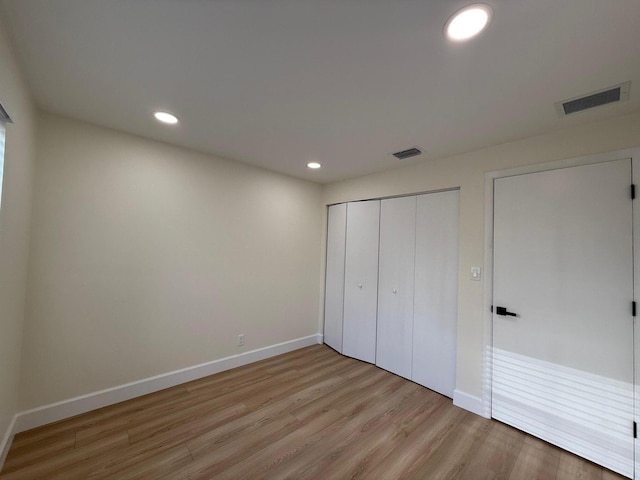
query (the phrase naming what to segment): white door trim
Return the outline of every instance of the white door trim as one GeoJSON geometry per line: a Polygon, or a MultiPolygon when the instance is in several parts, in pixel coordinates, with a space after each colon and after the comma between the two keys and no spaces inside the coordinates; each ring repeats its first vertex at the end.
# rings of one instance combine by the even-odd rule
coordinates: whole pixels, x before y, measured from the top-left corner
{"type": "MultiPolygon", "coordinates": [[[[633,182],[640,187],[640,147],[578,157],[488,172],[485,173],[485,243],[484,268],[485,274],[483,310],[484,336],[482,405],[482,417],[491,418],[492,378],[492,319],[491,309],[493,294],[493,219],[494,198],[493,185],[495,179],[505,177],[552,170],[630,158],[632,159],[633,182]]],[[[636,248],[636,253],[634,257],[634,296],[637,302],[640,298],[640,259],[640,248],[636,248]]],[[[633,229],[635,247],[640,245],[640,223],[634,221],[633,229]]],[[[639,214],[634,209],[634,218],[639,214]]]]}

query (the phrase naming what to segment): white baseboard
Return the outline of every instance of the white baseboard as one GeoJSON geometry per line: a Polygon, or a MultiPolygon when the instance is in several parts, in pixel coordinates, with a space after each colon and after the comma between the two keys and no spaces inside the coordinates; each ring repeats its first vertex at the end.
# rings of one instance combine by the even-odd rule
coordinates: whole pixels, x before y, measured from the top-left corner
{"type": "Polygon", "coordinates": [[[17,415],[14,415],[0,443],[0,472],[3,467],[15,434],[16,432],[16,428],[17,415]]]}
{"type": "Polygon", "coordinates": [[[454,405],[481,416],[485,416],[483,413],[483,403],[481,398],[476,396],[471,395],[460,390],[455,389],[453,397],[453,403],[454,405]]]}
{"type": "Polygon", "coordinates": [[[315,334],[309,336],[265,347],[240,354],[189,367],[77,397],[19,413],[14,420],[13,433],[18,433],[100,408],[181,384],[278,355],[309,346],[322,343],[322,334],[315,334]]]}

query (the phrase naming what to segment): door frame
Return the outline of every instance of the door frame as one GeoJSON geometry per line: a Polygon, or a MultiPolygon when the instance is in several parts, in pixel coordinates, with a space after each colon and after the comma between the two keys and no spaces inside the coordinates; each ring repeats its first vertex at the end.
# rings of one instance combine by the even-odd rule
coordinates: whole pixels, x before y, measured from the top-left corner
{"type": "MultiPolygon", "coordinates": [[[[632,159],[632,180],[639,190],[636,198],[640,200],[640,147],[632,148],[523,166],[486,172],[484,189],[485,195],[484,272],[483,323],[484,329],[483,360],[482,403],[481,413],[484,418],[491,418],[492,404],[492,360],[493,338],[493,316],[491,309],[493,298],[493,244],[494,180],[500,178],[605,162],[628,158],[632,159]]],[[[640,206],[633,205],[633,239],[634,261],[633,272],[634,280],[634,300],[640,301],[640,206]]],[[[640,358],[640,333],[634,327],[634,363],[638,365],[640,358]]],[[[634,364],[634,391],[640,386],[636,380],[638,372],[634,364]]],[[[633,409],[636,422],[640,423],[638,407],[633,409]]],[[[638,402],[640,398],[634,398],[634,407],[638,402]]]]}

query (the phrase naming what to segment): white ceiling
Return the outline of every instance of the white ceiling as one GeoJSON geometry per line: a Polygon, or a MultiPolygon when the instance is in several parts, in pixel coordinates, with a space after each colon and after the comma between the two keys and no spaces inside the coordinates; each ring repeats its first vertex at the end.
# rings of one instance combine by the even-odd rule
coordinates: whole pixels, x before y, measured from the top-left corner
{"type": "Polygon", "coordinates": [[[443,39],[443,25],[453,12],[471,1],[447,0],[0,0],[0,11],[39,106],[45,110],[320,182],[334,181],[497,144],[540,133],[640,110],[640,0],[487,0],[495,10],[492,24],[479,38],[464,44],[452,44],[443,39]],[[560,119],[554,108],[554,102],[631,80],[631,100],[560,119]],[[151,119],[154,109],[167,109],[181,117],[181,125],[169,128],[151,119]],[[389,153],[417,145],[427,152],[417,159],[398,161],[389,153]],[[304,166],[311,160],[323,163],[321,171],[311,171],[304,166]]]}

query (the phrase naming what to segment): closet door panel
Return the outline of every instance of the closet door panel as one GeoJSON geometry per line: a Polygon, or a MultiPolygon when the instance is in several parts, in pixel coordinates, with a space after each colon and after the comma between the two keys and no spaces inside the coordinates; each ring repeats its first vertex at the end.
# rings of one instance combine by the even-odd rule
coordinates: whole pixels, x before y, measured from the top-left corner
{"type": "Polygon", "coordinates": [[[414,319],[413,346],[413,363],[412,380],[420,384],[449,397],[454,395],[456,370],[458,257],[458,229],[459,191],[450,191],[417,196],[416,232],[414,319]]]}
{"type": "Polygon", "coordinates": [[[406,378],[411,378],[412,358],[414,274],[415,223],[416,207],[416,196],[383,200],[381,204],[379,274],[378,315],[377,348],[376,364],[380,367],[406,378]]]}
{"type": "Polygon", "coordinates": [[[347,204],[346,245],[344,293],[343,338],[342,350],[345,355],[375,364],[376,352],[377,284],[378,276],[378,252],[380,201],[375,201],[353,202],[347,204]]]}
{"type": "Polygon", "coordinates": [[[328,212],[327,237],[327,251],[325,301],[324,343],[342,353],[343,329],[344,285],[345,261],[346,225],[347,204],[337,204],[329,207],[328,212]]]}

